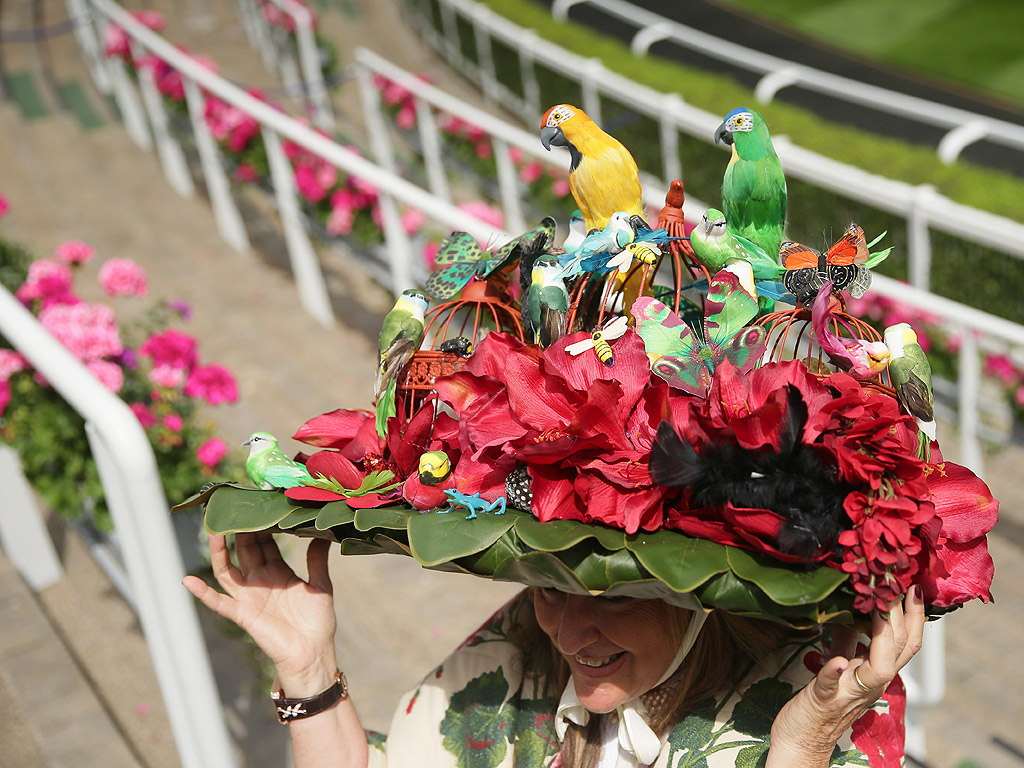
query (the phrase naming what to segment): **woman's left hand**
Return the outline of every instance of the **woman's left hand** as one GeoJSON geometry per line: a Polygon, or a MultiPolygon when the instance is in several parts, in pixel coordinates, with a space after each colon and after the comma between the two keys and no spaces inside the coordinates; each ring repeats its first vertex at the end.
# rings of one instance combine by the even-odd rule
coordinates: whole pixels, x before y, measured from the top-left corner
{"type": "Polygon", "coordinates": [[[851,628],[835,626],[830,658],[814,679],[783,707],[774,721],[771,733],[771,747],[766,768],[817,768],[828,765],[830,756],[843,733],[880,697],[898,673],[920,649],[925,619],[924,605],[919,587],[913,586],[903,606],[899,598],[890,604],[887,617],[877,612],[872,614],[872,638],[865,658],[856,655],[857,632],[851,628]]]}

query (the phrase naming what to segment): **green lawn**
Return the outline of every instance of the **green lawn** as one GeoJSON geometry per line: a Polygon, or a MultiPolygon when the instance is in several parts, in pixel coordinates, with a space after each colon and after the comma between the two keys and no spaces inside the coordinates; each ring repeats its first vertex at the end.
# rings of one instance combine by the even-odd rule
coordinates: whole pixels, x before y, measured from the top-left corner
{"type": "Polygon", "coordinates": [[[718,0],[724,5],[730,5],[848,51],[965,86],[1024,105],[1024,2],[1016,0],[817,0],[718,0]]]}

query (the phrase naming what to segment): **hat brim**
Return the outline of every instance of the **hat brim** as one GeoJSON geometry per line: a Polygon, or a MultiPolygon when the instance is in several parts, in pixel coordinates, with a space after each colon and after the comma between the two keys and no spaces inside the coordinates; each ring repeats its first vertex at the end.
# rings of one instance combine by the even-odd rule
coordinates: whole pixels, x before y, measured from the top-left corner
{"type": "Polygon", "coordinates": [[[391,553],[410,556],[425,568],[462,573],[576,594],[656,598],[689,609],[719,609],[740,615],[766,619],[804,630],[828,622],[853,624],[866,618],[853,610],[846,574],[826,565],[799,570],[756,553],[667,530],[627,534],[620,530],[568,520],[542,523],[528,513],[511,508],[501,515],[485,512],[470,520],[464,510],[422,513],[405,505],[355,510],[341,499],[318,506],[303,506],[277,491],[263,491],[222,483],[205,490],[175,508],[205,505],[205,526],[211,534],[269,531],[337,541],[344,555],[391,553]]]}

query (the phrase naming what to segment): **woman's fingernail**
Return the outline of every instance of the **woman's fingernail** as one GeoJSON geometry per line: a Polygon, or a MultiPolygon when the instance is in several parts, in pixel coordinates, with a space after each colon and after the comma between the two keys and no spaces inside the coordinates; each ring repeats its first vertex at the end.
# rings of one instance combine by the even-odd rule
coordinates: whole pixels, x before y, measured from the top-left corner
{"type": "Polygon", "coordinates": [[[912,585],[912,597],[919,602],[922,598],[922,590],[920,585],[912,585]]]}

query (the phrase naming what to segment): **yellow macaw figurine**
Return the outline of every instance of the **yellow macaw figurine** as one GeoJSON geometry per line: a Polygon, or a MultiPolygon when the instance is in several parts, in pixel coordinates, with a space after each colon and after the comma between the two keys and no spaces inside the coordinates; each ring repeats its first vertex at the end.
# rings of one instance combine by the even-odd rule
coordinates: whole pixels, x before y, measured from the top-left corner
{"type": "Polygon", "coordinates": [[[570,189],[582,215],[587,231],[604,229],[613,213],[620,211],[645,218],[641,187],[636,163],[629,151],[617,140],[605,132],[581,110],[568,104],[561,104],[548,109],[542,120],[540,137],[544,147],[550,150],[551,145],[569,148],[571,160],[569,176],[570,189]]]}

